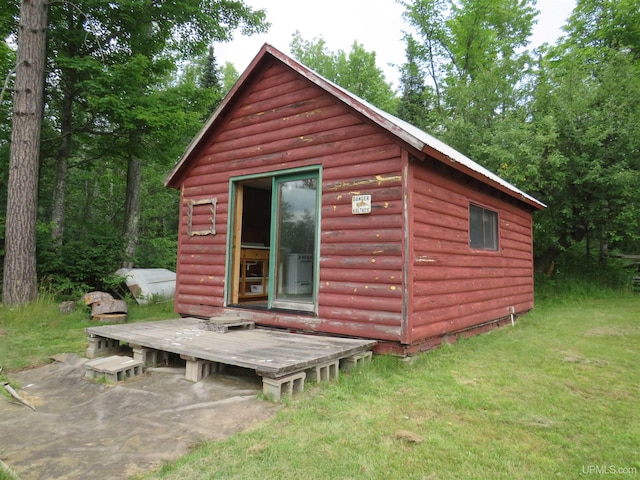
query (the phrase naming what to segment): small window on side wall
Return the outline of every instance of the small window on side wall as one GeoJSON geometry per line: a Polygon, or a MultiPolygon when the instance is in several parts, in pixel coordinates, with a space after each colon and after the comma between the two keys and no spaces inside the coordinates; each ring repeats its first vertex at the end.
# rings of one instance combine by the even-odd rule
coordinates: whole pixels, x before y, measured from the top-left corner
{"type": "Polygon", "coordinates": [[[470,203],[470,222],[469,226],[470,238],[470,247],[475,249],[498,250],[498,216],[496,212],[470,203]]]}

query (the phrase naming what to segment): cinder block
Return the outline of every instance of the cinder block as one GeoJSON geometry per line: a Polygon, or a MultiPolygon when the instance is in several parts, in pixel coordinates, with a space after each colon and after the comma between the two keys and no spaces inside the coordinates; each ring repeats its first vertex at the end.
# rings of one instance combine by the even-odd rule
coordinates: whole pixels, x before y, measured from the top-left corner
{"type": "Polygon", "coordinates": [[[101,366],[100,365],[111,361],[113,357],[101,357],[87,362],[84,364],[85,370],[85,377],[90,378],[95,378],[98,371],[97,369],[101,366]]]}
{"type": "Polygon", "coordinates": [[[224,364],[205,360],[195,359],[191,360],[187,358],[186,363],[186,379],[190,381],[197,382],[211,375],[211,374],[221,372],[224,367],[224,364]]]}
{"type": "Polygon", "coordinates": [[[132,345],[133,354],[133,358],[138,361],[141,361],[145,367],[149,366],[154,367],[159,365],[163,365],[167,362],[168,356],[167,352],[160,351],[155,349],[132,345]]]}
{"type": "Polygon", "coordinates": [[[273,378],[263,377],[263,393],[265,397],[275,402],[279,401],[282,395],[291,395],[295,393],[299,393],[304,391],[304,383],[306,376],[306,372],[298,372],[290,375],[278,378],[273,378]]]}
{"type": "Polygon", "coordinates": [[[359,366],[365,363],[370,363],[372,359],[372,351],[367,351],[365,352],[347,357],[340,360],[340,365],[345,371],[349,371],[354,369],[359,366]]]}
{"type": "Polygon", "coordinates": [[[113,356],[92,360],[85,363],[86,376],[90,378],[94,378],[102,373],[109,381],[115,382],[122,381],[132,377],[141,375],[143,372],[143,366],[142,362],[126,356],[113,356]]]}
{"type": "Polygon", "coordinates": [[[120,345],[118,340],[105,338],[91,334],[87,336],[88,344],[86,352],[87,357],[91,359],[118,352],[120,345]]]}
{"type": "Polygon", "coordinates": [[[334,380],[338,379],[339,375],[339,360],[335,360],[324,364],[315,366],[307,370],[306,371],[306,379],[309,381],[319,383],[323,381],[327,381],[334,380]]]}

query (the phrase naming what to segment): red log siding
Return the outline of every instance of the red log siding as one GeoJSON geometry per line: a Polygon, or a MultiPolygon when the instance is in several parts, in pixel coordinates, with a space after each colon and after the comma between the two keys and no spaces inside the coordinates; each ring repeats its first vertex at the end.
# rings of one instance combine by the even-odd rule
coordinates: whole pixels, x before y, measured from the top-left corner
{"type": "MultiPolygon", "coordinates": [[[[278,65],[263,69],[244,93],[239,92],[217,127],[201,145],[182,180],[181,222],[179,239],[176,311],[183,314],[211,316],[224,306],[225,269],[229,204],[229,179],[236,176],[277,172],[302,166],[322,166],[321,188],[319,285],[317,318],[302,314],[259,311],[253,312],[258,322],[269,325],[305,329],[419,345],[432,338],[483,324],[508,315],[510,306],[520,313],[533,307],[531,216],[527,211],[482,190],[481,185],[428,160],[408,163],[407,155],[392,138],[335,101],[332,97],[282,66],[278,65]],[[473,250],[469,247],[469,205],[470,201],[499,212],[499,252],[473,250]],[[217,198],[216,235],[187,236],[187,201],[217,198]],[[372,194],[372,214],[352,215],[351,196],[357,194],[372,194]]],[[[193,216],[193,230],[205,230],[210,226],[205,207],[199,207],[193,216]]]]}
{"type": "Polygon", "coordinates": [[[509,307],[514,307],[516,312],[525,312],[533,307],[532,225],[529,213],[495,197],[479,192],[472,186],[450,178],[445,174],[431,171],[428,161],[412,163],[411,230],[414,249],[410,269],[413,286],[411,303],[409,307],[410,322],[407,343],[416,343],[425,339],[468,328],[509,315],[509,307]],[[497,252],[471,249],[469,245],[469,202],[476,203],[499,213],[499,248],[497,252]]]}
{"type": "MultiPolygon", "coordinates": [[[[320,277],[318,297],[318,318],[265,312],[256,314],[262,323],[281,326],[399,341],[402,320],[402,236],[403,222],[401,149],[390,137],[362,120],[322,91],[281,66],[275,66],[264,70],[245,94],[241,94],[223,122],[198,152],[182,182],[181,223],[179,238],[176,303],[176,312],[193,315],[213,315],[223,304],[229,201],[229,179],[236,176],[272,172],[309,165],[322,166],[320,277]],[[193,237],[187,235],[187,201],[217,197],[217,234],[193,237]],[[372,211],[371,215],[351,215],[351,196],[355,194],[372,194],[372,211]]],[[[208,218],[194,218],[194,229],[206,228],[208,218]]]]}

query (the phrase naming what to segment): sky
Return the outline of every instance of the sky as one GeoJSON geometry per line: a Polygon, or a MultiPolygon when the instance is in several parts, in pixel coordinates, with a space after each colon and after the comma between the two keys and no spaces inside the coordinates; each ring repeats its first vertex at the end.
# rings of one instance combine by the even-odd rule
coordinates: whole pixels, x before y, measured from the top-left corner
{"type": "MultiPolygon", "coordinates": [[[[289,47],[293,34],[298,30],[303,39],[308,41],[322,37],[331,53],[341,49],[349,54],[354,41],[364,45],[365,50],[376,53],[377,65],[384,71],[386,80],[398,87],[399,67],[405,60],[405,45],[402,40],[403,32],[409,28],[402,19],[403,7],[394,0],[244,0],[244,3],[255,9],[266,9],[267,19],[272,25],[268,33],[246,37],[236,33],[234,41],[214,45],[218,66],[230,61],[241,74],[264,44],[268,43],[286,54],[290,54],[289,47]]],[[[553,44],[562,33],[561,29],[576,4],[576,0],[538,0],[537,7],[540,12],[538,22],[533,31],[532,45],[537,46],[545,42],[553,44]]]]}

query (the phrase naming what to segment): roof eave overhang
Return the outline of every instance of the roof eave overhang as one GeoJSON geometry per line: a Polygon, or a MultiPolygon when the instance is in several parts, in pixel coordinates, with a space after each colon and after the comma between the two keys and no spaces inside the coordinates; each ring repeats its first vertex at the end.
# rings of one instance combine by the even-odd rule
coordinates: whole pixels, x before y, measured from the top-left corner
{"type": "Polygon", "coordinates": [[[533,197],[515,188],[510,188],[477,171],[470,168],[442,152],[424,143],[420,151],[438,160],[442,163],[448,165],[458,171],[486,184],[507,195],[526,204],[536,210],[543,210],[548,206],[533,197]]]}

